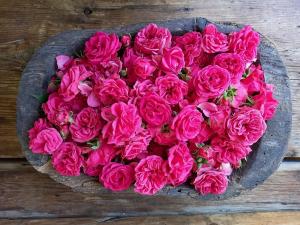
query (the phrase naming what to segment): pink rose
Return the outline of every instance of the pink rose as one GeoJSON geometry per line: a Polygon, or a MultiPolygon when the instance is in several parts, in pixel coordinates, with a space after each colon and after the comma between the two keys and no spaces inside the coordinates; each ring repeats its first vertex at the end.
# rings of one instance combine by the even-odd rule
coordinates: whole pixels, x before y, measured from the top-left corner
{"type": "Polygon", "coordinates": [[[76,116],[74,123],[73,122],[70,126],[70,132],[72,135],[72,139],[77,142],[83,143],[88,141],[92,139],[98,135],[101,128],[100,114],[96,111],[98,110],[88,107],[84,109],[76,116]]]}
{"type": "Polygon", "coordinates": [[[61,175],[66,176],[79,176],[80,174],[80,168],[82,167],[83,163],[83,158],[81,154],[81,148],[72,142],[65,142],[60,145],[60,147],[53,153],[52,158],[52,164],[56,171],[60,173],[61,175]]]}
{"type": "Polygon", "coordinates": [[[52,128],[45,128],[38,133],[35,138],[31,140],[29,146],[33,153],[46,154],[50,154],[50,155],[59,148],[59,147],[63,141],[63,140],[59,133],[56,129],[52,128]]]}
{"type": "Polygon", "coordinates": [[[168,165],[169,181],[173,186],[177,186],[185,182],[189,176],[191,172],[194,163],[194,159],[192,157],[188,148],[185,143],[178,143],[180,144],[176,145],[169,149],[168,158],[168,165]]]}
{"type": "Polygon", "coordinates": [[[222,105],[226,105],[234,107],[232,108],[237,108],[244,104],[246,102],[248,95],[246,88],[240,83],[232,85],[231,85],[228,90],[224,93],[223,97],[220,102],[219,104],[222,105]]]}
{"type": "Polygon", "coordinates": [[[240,160],[244,158],[251,152],[251,148],[248,146],[244,146],[238,142],[234,142],[226,138],[219,136],[217,136],[211,140],[211,145],[215,155],[217,161],[221,162],[222,163],[230,163],[236,167],[238,167],[240,163],[240,160]]]}
{"type": "Polygon", "coordinates": [[[136,81],[130,94],[133,97],[141,97],[152,93],[156,93],[157,92],[157,88],[153,83],[151,80],[145,80],[143,81],[136,81]]]}
{"type": "Polygon", "coordinates": [[[228,119],[227,124],[227,132],[229,137],[232,141],[236,141],[240,142],[245,145],[251,145],[258,141],[261,138],[265,131],[267,127],[265,122],[259,110],[247,107],[243,107],[236,111],[232,117],[228,119]]]}
{"type": "Polygon", "coordinates": [[[203,118],[201,114],[196,108],[196,107],[192,105],[187,105],[189,106],[184,107],[174,119],[172,123],[171,127],[175,132],[177,139],[181,141],[186,141],[194,138],[199,134],[201,123],[202,125],[203,118]]]}
{"type": "Polygon", "coordinates": [[[155,142],[161,145],[164,145],[171,146],[177,143],[177,139],[174,131],[170,129],[170,128],[169,124],[166,124],[161,127],[148,127],[148,128],[153,136],[155,142]]]}
{"type": "Polygon", "coordinates": [[[171,43],[171,39],[172,37],[170,32],[167,28],[159,27],[155,24],[150,24],[145,27],[139,31],[135,37],[134,45],[134,49],[138,52],[142,54],[151,55],[153,55],[161,53],[164,48],[166,48],[170,47],[171,43]]]}
{"type": "Polygon", "coordinates": [[[41,131],[47,128],[51,128],[52,127],[50,123],[44,118],[40,118],[34,122],[34,126],[28,131],[28,133],[30,141],[36,138],[36,137],[40,131],[41,131]]]}
{"type": "Polygon", "coordinates": [[[113,191],[122,191],[128,189],[130,186],[134,181],[134,169],[132,166],[114,162],[111,162],[103,167],[102,173],[100,177],[100,181],[103,183],[104,187],[113,191]]]}
{"type": "Polygon", "coordinates": [[[118,77],[119,75],[117,74],[119,74],[122,68],[122,64],[121,60],[117,57],[116,57],[107,61],[101,62],[97,67],[97,71],[105,78],[112,78],[117,75],[118,77]]]}
{"type": "Polygon", "coordinates": [[[206,121],[203,121],[200,126],[198,135],[195,138],[190,140],[191,142],[196,143],[202,143],[208,141],[210,139],[214,132],[210,127],[206,121]]]}
{"type": "Polygon", "coordinates": [[[56,93],[53,93],[49,95],[47,102],[42,104],[42,108],[46,115],[47,115],[47,119],[52,123],[58,126],[61,126],[66,124],[69,123],[72,114],[70,105],[68,103],[64,102],[62,98],[56,93]]]}
{"type": "Polygon", "coordinates": [[[253,96],[253,99],[254,103],[253,108],[255,108],[259,110],[265,120],[269,120],[274,116],[276,109],[278,105],[278,101],[274,98],[273,93],[273,89],[274,89],[273,85],[267,84],[266,83],[265,87],[261,88],[260,93],[257,95],[253,96]]]}
{"type": "Polygon", "coordinates": [[[204,28],[203,35],[203,49],[206,53],[210,53],[225,52],[228,50],[228,44],[227,35],[223,34],[224,33],[219,32],[214,24],[209,24],[204,28]]]}
{"type": "Polygon", "coordinates": [[[194,59],[200,55],[202,51],[202,38],[201,33],[193,31],[191,32],[185,33],[184,35],[180,36],[174,37],[174,39],[176,46],[179,46],[183,51],[185,59],[185,66],[188,67],[192,65],[194,61],[194,59]]]}
{"type": "Polygon", "coordinates": [[[144,80],[151,76],[156,69],[155,65],[153,64],[152,60],[149,59],[144,57],[136,57],[128,68],[128,78],[130,82],[134,82],[138,79],[140,79],[144,80]]]}
{"type": "Polygon", "coordinates": [[[249,95],[251,95],[255,94],[261,90],[264,86],[265,84],[264,80],[265,80],[264,76],[264,72],[262,71],[261,66],[257,66],[251,65],[249,69],[249,73],[247,77],[246,78],[241,80],[241,84],[245,87],[249,95]]]}
{"type": "Polygon", "coordinates": [[[160,65],[160,69],[167,73],[172,73],[177,74],[181,71],[185,64],[184,57],[184,55],[182,49],[176,46],[175,47],[169,48],[165,48],[163,51],[163,53],[160,65]]]}
{"type": "Polygon", "coordinates": [[[122,157],[127,159],[130,160],[137,158],[140,155],[144,153],[147,153],[147,148],[151,140],[151,136],[148,130],[146,129],[141,129],[141,131],[131,139],[125,147],[123,152],[122,157]]]}
{"type": "Polygon", "coordinates": [[[117,53],[121,46],[121,44],[117,35],[113,34],[107,34],[103,32],[96,32],[89,40],[85,42],[85,47],[84,51],[85,55],[91,63],[96,64],[106,61],[110,60],[112,58],[116,57],[117,53]]]}
{"type": "Polygon", "coordinates": [[[114,103],[111,107],[111,114],[113,118],[103,127],[102,132],[103,138],[108,138],[108,144],[123,145],[125,142],[130,140],[137,132],[141,127],[142,122],[141,118],[138,114],[136,106],[132,104],[126,104],[122,102],[117,102],[119,103],[114,103]]]}
{"type": "Polygon", "coordinates": [[[72,58],[66,55],[59,55],[57,56],[56,57],[56,61],[58,70],[64,69],[65,65],[72,60],[72,58]]]}
{"type": "Polygon", "coordinates": [[[159,95],[165,99],[169,104],[173,105],[177,104],[184,99],[188,92],[188,87],[187,83],[182,80],[179,79],[178,76],[171,74],[167,74],[166,76],[162,76],[157,78],[155,82],[155,84],[158,90],[159,95]]]}
{"type": "Polygon", "coordinates": [[[231,83],[234,84],[239,83],[245,70],[245,64],[243,60],[240,56],[240,55],[233,53],[221,53],[223,54],[218,54],[214,59],[214,65],[217,65],[229,71],[230,75],[231,83]]]}
{"type": "Polygon", "coordinates": [[[74,66],[72,67],[63,75],[58,92],[63,98],[65,101],[69,101],[73,99],[80,91],[78,87],[81,81],[82,81],[91,76],[91,73],[87,71],[85,67],[82,65],[78,65],[80,66],[74,66]]]}
{"type": "Polygon", "coordinates": [[[161,157],[154,155],[145,158],[141,160],[135,168],[135,178],[136,180],[135,187],[134,191],[141,194],[148,195],[152,195],[156,193],[160,190],[165,186],[167,182],[166,163],[161,157]]]}
{"type": "Polygon", "coordinates": [[[164,99],[157,95],[153,94],[149,94],[141,98],[139,105],[139,111],[142,118],[150,125],[156,126],[160,126],[168,122],[171,118],[171,109],[170,107],[164,99]]]}
{"type": "Polygon", "coordinates": [[[197,175],[195,179],[193,184],[194,184],[196,191],[203,195],[212,194],[221,194],[225,193],[226,190],[228,185],[228,179],[224,171],[215,169],[208,167],[204,167],[204,169],[203,166],[198,170],[197,175]]]}
{"type": "Polygon", "coordinates": [[[191,89],[195,91],[196,95],[204,101],[214,98],[218,97],[223,94],[225,90],[229,87],[230,81],[230,75],[228,71],[227,70],[215,65],[211,65],[199,70],[194,71],[194,73],[190,82],[191,89]]]}
{"type": "Polygon", "coordinates": [[[126,102],[128,99],[129,89],[126,83],[121,79],[120,78],[114,79],[109,78],[102,81],[96,83],[94,87],[94,91],[95,95],[99,102],[100,105],[100,103],[105,106],[110,105],[117,102],[122,101],[126,102]]]}
{"type": "Polygon", "coordinates": [[[121,37],[121,42],[123,47],[127,47],[130,46],[131,41],[131,37],[130,34],[126,34],[121,37]]]}
{"type": "Polygon", "coordinates": [[[257,49],[259,45],[260,41],[260,38],[258,33],[254,31],[253,31],[251,26],[245,26],[244,28],[237,32],[230,33],[229,36],[229,52],[236,53],[240,55],[247,62],[251,62],[256,60],[257,54],[257,49]]]}

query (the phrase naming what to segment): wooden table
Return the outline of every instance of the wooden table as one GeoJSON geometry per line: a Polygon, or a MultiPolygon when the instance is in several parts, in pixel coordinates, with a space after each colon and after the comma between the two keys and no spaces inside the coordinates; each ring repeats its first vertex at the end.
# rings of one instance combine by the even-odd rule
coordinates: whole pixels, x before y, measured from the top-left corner
{"type": "Polygon", "coordinates": [[[261,1],[255,0],[239,1],[235,0],[193,1],[177,1],[162,0],[140,1],[64,1],[60,0],[38,1],[30,0],[16,1],[12,0],[8,1],[0,0],[0,158],[0,224],[121,224],[206,224],[210,225],[223,224],[300,224],[300,175],[300,103],[300,0],[283,1],[273,0],[261,1]],[[253,190],[233,199],[216,202],[208,202],[191,199],[166,197],[141,197],[134,194],[115,194],[106,192],[99,196],[74,192],[68,188],[35,171],[25,160],[16,136],[15,119],[15,105],[19,79],[26,63],[37,48],[49,37],[62,31],[72,29],[97,28],[105,28],[141,22],[146,22],[196,16],[200,16],[216,21],[228,21],[253,25],[255,29],[267,36],[275,43],[286,65],[291,82],[293,105],[293,122],[292,133],[289,144],[289,150],[284,161],[277,172],[268,179],[264,184],[253,190]]]}

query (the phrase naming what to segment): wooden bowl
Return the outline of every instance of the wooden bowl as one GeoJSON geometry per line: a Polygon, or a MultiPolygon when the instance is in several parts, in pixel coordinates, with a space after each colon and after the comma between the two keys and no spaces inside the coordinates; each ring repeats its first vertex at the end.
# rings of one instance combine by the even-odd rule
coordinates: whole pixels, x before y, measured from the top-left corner
{"type": "MultiPolygon", "coordinates": [[[[284,65],[278,54],[277,50],[271,42],[261,35],[261,43],[259,47],[259,59],[265,73],[266,81],[274,85],[276,89],[275,96],[279,103],[276,114],[273,119],[267,122],[268,127],[265,134],[255,146],[252,146],[253,150],[249,156],[245,165],[241,168],[233,172],[230,178],[230,182],[226,193],[222,195],[215,195],[201,196],[190,186],[186,184],[176,188],[170,187],[166,187],[158,193],[158,195],[189,196],[193,198],[213,200],[222,199],[238,195],[244,190],[251,189],[266,180],[278,167],[282,160],[287,149],[288,138],[291,130],[291,100],[288,76],[284,65]]],[[[77,51],[83,48],[84,43],[97,29],[91,30],[75,30],[63,32],[55,36],[48,39],[44,46],[37,50],[23,72],[19,88],[19,93],[17,99],[17,131],[25,156],[35,169],[42,173],[45,173],[58,182],[67,185],[77,191],[101,194],[111,192],[103,188],[96,178],[90,177],[83,174],[78,177],[65,177],[58,174],[52,167],[49,155],[33,154],[28,147],[28,130],[32,127],[34,122],[39,116],[40,102],[34,96],[38,96],[46,93],[48,83],[52,75],[55,75],[56,67],[55,57],[61,54],[72,55],[77,51]]],[[[172,34],[181,35],[189,31],[195,30],[202,31],[206,24],[211,22],[203,18],[190,18],[161,22],[157,22],[158,25],[169,28],[172,34]]],[[[138,30],[147,24],[138,24],[120,28],[106,29],[101,30],[107,32],[113,32],[119,35],[130,33],[133,37],[138,30]]],[[[244,26],[231,23],[214,23],[221,32],[227,33],[241,29],[244,26]]],[[[132,194],[132,189],[125,191],[132,194]]]]}

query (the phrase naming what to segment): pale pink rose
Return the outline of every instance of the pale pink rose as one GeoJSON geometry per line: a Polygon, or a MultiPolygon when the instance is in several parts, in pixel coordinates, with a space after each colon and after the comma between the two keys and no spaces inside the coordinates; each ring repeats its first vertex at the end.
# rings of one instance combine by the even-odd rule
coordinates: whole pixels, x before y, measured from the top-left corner
{"type": "Polygon", "coordinates": [[[223,54],[218,54],[214,59],[213,63],[229,71],[230,75],[231,82],[232,84],[236,84],[239,83],[245,70],[245,63],[239,54],[231,53],[221,53],[223,54]]]}
{"type": "Polygon", "coordinates": [[[215,136],[211,141],[211,146],[214,152],[216,160],[222,163],[230,163],[236,167],[240,166],[240,160],[245,158],[251,151],[251,149],[249,146],[245,146],[238,142],[236,142],[232,141],[227,138],[219,136],[215,136]]]}
{"type": "Polygon", "coordinates": [[[128,68],[127,72],[128,76],[128,80],[131,82],[135,82],[135,81],[140,79],[144,80],[148,78],[153,75],[153,73],[156,69],[156,68],[154,64],[151,59],[144,57],[137,57],[133,59],[132,60],[131,64],[128,68]]]}
{"type": "Polygon", "coordinates": [[[215,65],[210,65],[202,69],[194,71],[193,74],[192,78],[189,83],[191,88],[196,94],[196,95],[204,101],[218,97],[223,94],[225,90],[229,87],[230,81],[230,75],[228,71],[227,70],[215,65]]]}
{"type": "Polygon", "coordinates": [[[166,100],[169,104],[173,105],[177,104],[184,99],[188,92],[188,87],[187,83],[182,80],[179,79],[178,76],[171,74],[167,74],[167,75],[159,77],[156,79],[155,84],[158,90],[158,94],[166,100]]]}
{"type": "Polygon", "coordinates": [[[188,148],[185,143],[182,142],[177,145],[176,145],[169,149],[168,156],[168,169],[169,181],[173,186],[177,186],[185,182],[189,176],[191,172],[194,163],[194,159],[192,157],[188,148]]]}
{"type": "Polygon", "coordinates": [[[226,190],[228,185],[228,179],[223,170],[214,169],[209,167],[204,167],[202,166],[197,172],[197,176],[194,181],[193,183],[195,187],[196,191],[203,195],[212,194],[221,194],[225,193],[226,190]]]}
{"type": "Polygon", "coordinates": [[[117,53],[121,46],[121,44],[117,35],[115,34],[107,34],[103,32],[96,32],[89,40],[85,42],[85,47],[84,51],[85,55],[91,63],[96,64],[106,61],[110,60],[112,58],[116,57],[117,53]]]}
{"type": "Polygon", "coordinates": [[[81,148],[74,143],[72,142],[63,142],[57,150],[53,153],[52,158],[52,164],[56,171],[60,174],[64,176],[79,176],[80,174],[80,170],[83,165],[84,160],[82,155],[81,154],[81,148]]]}
{"type": "Polygon", "coordinates": [[[97,99],[99,100],[99,104],[101,104],[105,106],[110,105],[117,102],[122,101],[126,102],[128,99],[129,89],[126,83],[121,79],[120,78],[114,79],[109,78],[102,81],[97,82],[93,90],[97,99]]]}
{"type": "Polygon", "coordinates": [[[48,120],[55,125],[60,126],[67,124],[68,124],[71,118],[71,109],[70,104],[66,103],[56,92],[49,95],[47,102],[42,104],[42,108],[46,115],[48,120]]]}
{"type": "Polygon", "coordinates": [[[49,122],[46,118],[40,118],[34,122],[34,126],[28,131],[28,134],[30,141],[34,139],[38,134],[41,131],[47,128],[51,128],[52,127],[50,123],[49,122]]]}
{"type": "Polygon", "coordinates": [[[214,24],[209,24],[204,28],[203,35],[203,49],[206,53],[210,53],[225,52],[228,50],[228,42],[227,35],[223,33],[219,32],[214,24]]]}
{"type": "Polygon", "coordinates": [[[109,189],[113,191],[122,191],[128,189],[130,186],[134,181],[134,170],[133,166],[129,165],[125,165],[120,163],[112,162],[109,163],[103,167],[102,173],[100,177],[100,182],[102,182],[105,188],[109,189]]]}
{"type": "Polygon", "coordinates": [[[232,117],[228,119],[227,124],[227,131],[229,138],[233,141],[240,142],[245,145],[251,145],[258,141],[262,136],[266,130],[267,126],[259,110],[247,107],[243,107],[236,111],[232,117]]]}
{"type": "Polygon", "coordinates": [[[148,127],[149,130],[153,136],[153,140],[157,143],[161,145],[163,145],[172,146],[178,142],[174,131],[170,129],[170,125],[168,124],[166,124],[161,127],[148,127]]]}
{"type": "Polygon", "coordinates": [[[180,47],[183,51],[185,59],[185,66],[187,67],[191,66],[194,62],[194,59],[200,55],[202,51],[202,38],[201,33],[193,31],[191,32],[186,33],[183,35],[174,37],[175,45],[180,47]]]}
{"type": "Polygon", "coordinates": [[[156,193],[160,190],[167,184],[167,180],[166,163],[161,157],[154,155],[145,158],[141,160],[135,168],[135,178],[136,180],[135,187],[134,191],[141,194],[148,195],[152,195],[156,193]]]}
{"type": "Polygon", "coordinates": [[[171,108],[163,98],[157,95],[153,94],[149,94],[141,98],[139,105],[139,111],[142,118],[150,125],[156,126],[160,126],[168,122],[171,118],[171,108]]]}
{"type": "Polygon", "coordinates": [[[119,103],[114,103],[111,107],[111,113],[114,119],[110,121],[103,127],[102,132],[103,138],[107,138],[109,144],[123,145],[125,142],[130,140],[137,132],[141,127],[142,122],[141,118],[138,114],[136,106],[132,104],[126,104],[122,102],[117,102],[119,103]]]}
{"type": "Polygon", "coordinates": [[[254,103],[253,108],[255,108],[259,110],[265,120],[270,120],[274,115],[276,111],[276,109],[279,103],[278,102],[274,97],[273,94],[273,89],[274,89],[273,85],[267,84],[260,90],[260,91],[258,95],[253,96],[253,99],[254,103]]]}
{"type": "Polygon", "coordinates": [[[69,101],[73,99],[80,91],[78,87],[80,82],[91,76],[91,72],[87,71],[85,67],[86,66],[80,65],[78,66],[74,66],[69,69],[63,76],[61,80],[60,86],[58,90],[58,94],[62,96],[65,101],[69,101]]]}
{"type": "Polygon", "coordinates": [[[137,158],[139,155],[148,153],[147,152],[147,148],[152,138],[148,130],[149,129],[141,129],[141,131],[134,136],[126,145],[122,154],[122,157],[127,159],[130,160],[137,158]]]}
{"type": "Polygon", "coordinates": [[[83,109],[76,117],[74,122],[71,124],[69,129],[73,140],[81,143],[86,142],[92,139],[98,135],[102,125],[100,119],[100,115],[96,109],[90,107],[86,107],[88,108],[83,109]]]}
{"type": "Polygon", "coordinates": [[[157,25],[152,23],[148,25],[139,31],[135,37],[134,44],[134,49],[141,54],[152,55],[153,55],[161,53],[164,48],[166,48],[170,47],[171,43],[171,39],[172,37],[170,31],[166,28],[162,27],[158,27],[157,25]]]}
{"type": "Polygon", "coordinates": [[[256,60],[257,54],[257,49],[259,45],[260,41],[260,38],[258,33],[254,31],[253,31],[251,26],[245,26],[244,28],[237,32],[230,33],[229,36],[229,52],[231,52],[239,54],[246,62],[251,62],[256,60]]]}
{"type": "Polygon", "coordinates": [[[131,40],[131,35],[130,34],[126,34],[121,37],[121,42],[123,47],[127,47],[130,46],[131,40]]]}
{"type": "Polygon", "coordinates": [[[199,134],[201,123],[202,125],[203,118],[201,114],[196,108],[196,106],[191,105],[187,105],[189,106],[184,107],[174,119],[172,123],[171,127],[175,132],[177,139],[181,141],[186,141],[194,138],[199,134]]]}
{"type": "Polygon", "coordinates": [[[185,64],[184,57],[184,55],[182,49],[176,46],[175,47],[169,48],[165,48],[163,51],[163,53],[160,64],[159,66],[161,70],[167,73],[172,73],[177,74],[181,71],[185,64]]]}
{"type": "Polygon", "coordinates": [[[64,55],[60,55],[56,56],[56,58],[57,68],[60,70],[64,68],[65,64],[67,64],[71,59],[72,61],[72,58],[68,56],[64,55]]]}
{"type": "Polygon", "coordinates": [[[63,141],[63,140],[58,131],[54,128],[45,128],[38,133],[34,139],[30,140],[29,148],[31,149],[33,153],[46,154],[50,154],[50,155],[59,148],[59,147],[63,141]]]}

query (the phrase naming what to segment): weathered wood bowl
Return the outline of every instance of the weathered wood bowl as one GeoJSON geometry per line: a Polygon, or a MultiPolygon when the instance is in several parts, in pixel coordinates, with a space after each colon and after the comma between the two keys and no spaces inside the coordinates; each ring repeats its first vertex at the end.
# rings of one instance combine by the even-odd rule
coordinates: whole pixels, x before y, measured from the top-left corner
{"type": "MultiPolygon", "coordinates": [[[[188,196],[195,198],[213,200],[222,199],[238,195],[244,190],[251,189],[266,180],[278,167],[282,160],[287,149],[288,138],[291,130],[291,100],[288,76],[284,65],[278,54],[277,50],[271,42],[261,35],[261,43],[259,47],[259,59],[264,70],[267,82],[272,84],[276,87],[275,96],[280,103],[274,118],[267,122],[268,127],[266,132],[259,142],[253,147],[254,149],[248,158],[246,165],[236,171],[231,175],[229,186],[225,194],[217,196],[213,195],[205,196],[200,196],[193,188],[188,185],[183,185],[177,188],[167,187],[158,193],[159,195],[188,196]]],[[[78,177],[64,177],[55,172],[51,165],[50,159],[47,155],[33,154],[28,147],[28,130],[32,127],[34,122],[39,116],[40,102],[32,96],[46,93],[48,83],[52,75],[55,74],[55,57],[61,54],[72,55],[77,51],[83,48],[83,44],[91,35],[98,30],[79,30],[67,31],[50,38],[43,47],[37,50],[33,57],[28,63],[22,75],[19,88],[19,94],[17,100],[17,131],[25,156],[35,169],[42,173],[46,173],[57,182],[67,185],[77,191],[97,193],[100,194],[111,192],[102,187],[96,179],[83,174],[78,177]]],[[[162,26],[169,28],[172,33],[179,35],[189,31],[196,30],[202,31],[206,24],[210,22],[203,18],[190,18],[156,23],[162,26]]],[[[146,25],[144,24],[139,24],[118,28],[101,30],[107,32],[113,32],[119,35],[129,33],[134,36],[137,31],[146,25]]],[[[230,23],[215,23],[220,31],[226,33],[238,30],[244,26],[230,23]]],[[[134,190],[127,190],[128,194],[134,190]]]]}

